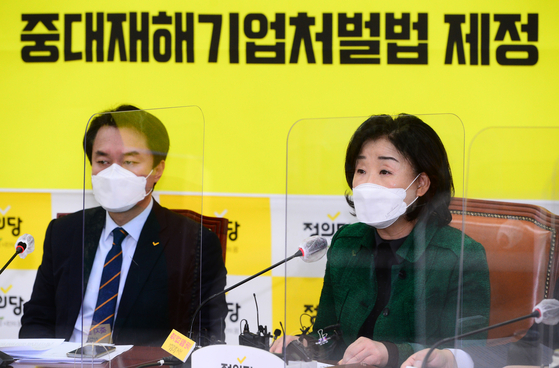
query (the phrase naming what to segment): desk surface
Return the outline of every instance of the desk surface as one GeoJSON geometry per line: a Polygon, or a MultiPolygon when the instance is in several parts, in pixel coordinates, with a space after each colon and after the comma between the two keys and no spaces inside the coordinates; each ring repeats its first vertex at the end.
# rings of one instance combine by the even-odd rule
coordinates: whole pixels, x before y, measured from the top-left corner
{"type": "MultiPolygon", "coordinates": [[[[150,347],[134,346],[133,348],[127,351],[108,362],[105,363],[92,365],[84,361],[84,367],[86,366],[90,368],[132,368],[150,362],[154,362],[170,355],[169,353],[158,347],[150,347]]],[[[68,368],[81,366],[81,364],[30,364],[23,364],[15,362],[11,365],[15,368],[34,368],[38,367],[43,368],[68,368]]],[[[361,364],[353,364],[349,365],[341,365],[336,367],[343,368],[362,368],[361,364]]]]}
{"type": "MultiPolygon", "coordinates": [[[[109,362],[93,365],[85,361],[83,365],[92,368],[124,368],[135,367],[148,362],[154,362],[170,355],[169,353],[158,347],[148,347],[134,346],[134,347],[113,359],[109,362]]],[[[37,367],[46,368],[62,368],[81,367],[81,362],[77,361],[76,364],[66,363],[62,364],[40,364],[38,363],[32,364],[16,362],[10,365],[15,368],[33,368],[37,367]]]]}

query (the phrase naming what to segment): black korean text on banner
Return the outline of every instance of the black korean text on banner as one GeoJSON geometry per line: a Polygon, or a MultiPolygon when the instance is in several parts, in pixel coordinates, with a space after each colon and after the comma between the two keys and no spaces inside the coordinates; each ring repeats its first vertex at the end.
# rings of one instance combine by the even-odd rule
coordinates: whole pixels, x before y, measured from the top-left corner
{"type": "MultiPolygon", "coordinates": [[[[429,19],[428,13],[352,13],[325,13],[317,15],[276,13],[271,16],[260,13],[201,14],[161,11],[153,15],[147,12],[64,14],[22,14],[21,20],[25,23],[21,36],[22,45],[21,55],[23,62],[57,62],[63,57],[63,61],[84,60],[88,62],[158,62],[195,63],[195,44],[198,50],[208,48],[207,63],[216,63],[220,57],[220,47],[228,48],[229,54],[224,56],[230,64],[240,64],[243,49],[246,64],[333,64],[336,60],[339,64],[398,65],[428,65],[428,49],[429,19]],[[209,45],[200,45],[194,36],[206,32],[210,35],[209,45]],[[72,50],[72,39],[85,39],[84,50],[72,50]],[[288,29],[292,31],[293,36],[287,37],[288,29]],[[78,24],[83,27],[83,35],[78,24]]],[[[455,56],[459,64],[466,64],[466,50],[469,50],[468,65],[490,65],[490,46],[496,47],[495,57],[499,65],[535,65],[538,60],[538,14],[528,14],[526,22],[521,22],[522,14],[472,14],[446,14],[438,26],[449,25],[445,56],[441,63],[452,64],[455,56]],[[469,19],[469,29],[462,28],[469,19]]]]}
{"type": "Polygon", "coordinates": [[[25,300],[20,296],[18,295],[1,295],[0,293],[0,309],[8,308],[12,309],[14,315],[17,316],[21,316],[22,312],[22,307],[25,300]]]}
{"type": "Polygon", "coordinates": [[[497,63],[501,65],[508,65],[531,66],[537,63],[539,56],[538,48],[535,44],[538,40],[538,14],[527,14],[526,23],[521,23],[521,14],[494,14],[492,23],[490,13],[471,13],[468,18],[465,14],[445,14],[445,21],[449,26],[448,37],[445,56],[445,64],[452,64],[455,54],[459,64],[466,64],[466,57],[465,44],[469,44],[469,65],[490,65],[490,47],[492,42],[497,45],[495,53],[497,63]],[[463,34],[462,25],[469,19],[469,33],[463,34]],[[496,32],[494,38],[491,37],[491,26],[496,27],[496,32]]]}
{"type": "Polygon", "coordinates": [[[336,223],[332,222],[321,222],[323,223],[318,222],[314,223],[310,222],[303,222],[303,231],[305,232],[305,236],[316,236],[331,237],[342,227],[347,223],[336,223]]]}
{"type": "MultiPolygon", "coordinates": [[[[8,216],[1,216],[0,219],[0,230],[4,230],[4,229],[8,230],[11,235],[15,237],[19,237],[21,233],[21,223],[24,221],[20,218],[22,217],[8,216]]],[[[1,231],[0,234],[2,234],[1,231]]],[[[0,239],[1,241],[1,236],[0,239]]]]}

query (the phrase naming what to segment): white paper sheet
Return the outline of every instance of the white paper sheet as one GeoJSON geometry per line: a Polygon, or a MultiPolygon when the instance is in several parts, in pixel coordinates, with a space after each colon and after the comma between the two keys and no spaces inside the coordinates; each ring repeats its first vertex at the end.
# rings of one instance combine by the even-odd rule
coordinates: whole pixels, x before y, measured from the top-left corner
{"type": "MultiPolygon", "coordinates": [[[[81,362],[81,358],[70,358],[65,354],[82,346],[80,343],[66,342],[62,339],[0,339],[0,350],[10,355],[16,359],[21,363],[74,363],[81,362]]],[[[101,357],[93,359],[84,359],[84,362],[96,364],[105,362],[110,360],[128,350],[132,348],[132,345],[124,345],[120,346],[116,346],[116,351],[101,357]]]]}

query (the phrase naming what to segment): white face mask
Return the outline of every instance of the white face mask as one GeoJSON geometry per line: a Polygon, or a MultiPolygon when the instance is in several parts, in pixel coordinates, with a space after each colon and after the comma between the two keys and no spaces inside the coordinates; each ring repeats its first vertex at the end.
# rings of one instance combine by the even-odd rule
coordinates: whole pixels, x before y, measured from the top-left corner
{"type": "Polygon", "coordinates": [[[398,188],[389,188],[370,183],[366,183],[359,185],[353,189],[353,198],[357,219],[361,222],[379,229],[384,229],[392,225],[399,217],[405,213],[407,208],[417,200],[417,196],[408,206],[404,201],[407,189],[416,181],[419,176],[418,174],[406,189],[398,188]]]}
{"type": "MultiPolygon", "coordinates": [[[[103,208],[110,212],[124,212],[129,210],[148,195],[145,190],[147,177],[138,176],[115,163],[100,172],[96,175],[92,175],[92,184],[94,197],[103,208]]],[[[148,175],[149,178],[153,170],[148,175]]]]}

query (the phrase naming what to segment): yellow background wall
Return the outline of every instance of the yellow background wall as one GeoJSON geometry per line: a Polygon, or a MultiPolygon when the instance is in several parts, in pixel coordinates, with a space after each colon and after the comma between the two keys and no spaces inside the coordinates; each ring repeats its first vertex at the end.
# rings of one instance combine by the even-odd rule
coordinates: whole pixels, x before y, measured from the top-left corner
{"type": "MultiPolygon", "coordinates": [[[[457,2],[435,1],[356,1],[349,3],[334,1],[292,1],[257,3],[246,1],[196,1],[128,2],[100,1],[96,2],[30,1],[15,3],[4,2],[0,14],[0,58],[1,62],[0,101],[2,112],[0,143],[4,155],[0,188],[32,188],[73,189],[82,187],[76,171],[81,166],[80,141],[86,122],[92,114],[125,102],[145,108],[198,104],[204,113],[206,125],[205,191],[225,193],[284,193],[285,140],[290,126],[300,118],[343,116],[362,116],[377,113],[455,113],[462,119],[466,128],[466,143],[481,129],[489,126],[556,125],[555,108],[558,92],[558,9],[554,2],[541,1],[463,1],[457,2]],[[120,61],[117,54],[114,62],[105,62],[63,61],[63,14],[82,14],[82,23],[73,23],[73,52],[84,51],[85,13],[110,13],[149,12],[151,17],[160,11],[194,13],[195,25],[195,63],[156,62],[152,55],[149,62],[120,61]],[[309,64],[302,49],[297,64],[246,64],[243,45],[248,41],[266,44],[276,43],[272,29],[263,40],[249,40],[243,33],[243,19],[250,13],[264,13],[270,22],[276,13],[286,14],[286,57],[288,61],[295,27],[289,25],[289,19],[303,11],[316,18],[316,25],[310,27],[312,37],[322,30],[322,14],[334,13],[334,59],[331,65],[322,64],[320,42],[313,42],[317,64],[309,64]],[[449,27],[444,21],[445,14],[466,14],[466,23],[461,26],[464,37],[469,33],[469,13],[490,13],[490,33],[494,40],[499,23],[493,20],[494,14],[519,14],[522,20],[516,24],[523,44],[536,45],[540,58],[535,66],[501,66],[496,61],[496,47],[513,43],[508,34],[503,42],[490,42],[490,65],[469,65],[469,47],[465,43],[466,65],[458,65],[455,54],[452,66],[443,64],[449,27]],[[339,39],[336,34],[337,13],[363,13],[366,21],[370,12],[381,13],[381,65],[340,65],[339,60],[339,39]],[[419,12],[428,13],[428,65],[387,65],[384,32],[384,14],[409,12],[414,22],[419,12]],[[60,15],[56,25],[61,40],[46,43],[59,46],[60,59],[52,63],[24,63],[21,58],[22,47],[33,43],[20,41],[27,22],[22,21],[22,14],[39,14],[54,13],[60,15]],[[207,62],[212,24],[197,22],[200,14],[223,15],[223,21],[217,63],[207,62]],[[229,13],[238,13],[240,20],[239,64],[230,64],[228,55],[229,13]],[[527,34],[519,30],[530,12],[539,15],[538,42],[527,42],[527,34]]],[[[403,45],[417,45],[417,33],[412,30],[412,41],[399,41],[403,45]]],[[[110,24],[105,20],[105,39],[109,38],[110,24]]],[[[157,27],[151,24],[150,37],[157,27]]],[[[45,29],[40,24],[35,31],[45,29]]]]}

